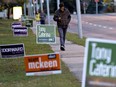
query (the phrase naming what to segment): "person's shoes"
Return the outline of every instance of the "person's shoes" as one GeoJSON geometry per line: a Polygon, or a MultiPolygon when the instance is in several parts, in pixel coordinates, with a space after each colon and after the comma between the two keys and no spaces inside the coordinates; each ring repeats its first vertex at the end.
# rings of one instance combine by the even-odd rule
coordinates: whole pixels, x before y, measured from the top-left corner
{"type": "Polygon", "coordinates": [[[64,46],[61,46],[60,49],[61,51],[65,51],[65,50],[64,46]]]}

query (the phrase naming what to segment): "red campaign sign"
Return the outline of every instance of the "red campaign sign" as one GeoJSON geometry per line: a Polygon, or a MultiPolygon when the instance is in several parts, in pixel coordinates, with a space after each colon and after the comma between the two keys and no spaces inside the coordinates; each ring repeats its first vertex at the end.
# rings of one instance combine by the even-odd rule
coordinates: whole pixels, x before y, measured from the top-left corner
{"type": "Polygon", "coordinates": [[[99,2],[99,0],[95,0],[95,2],[99,2]]]}

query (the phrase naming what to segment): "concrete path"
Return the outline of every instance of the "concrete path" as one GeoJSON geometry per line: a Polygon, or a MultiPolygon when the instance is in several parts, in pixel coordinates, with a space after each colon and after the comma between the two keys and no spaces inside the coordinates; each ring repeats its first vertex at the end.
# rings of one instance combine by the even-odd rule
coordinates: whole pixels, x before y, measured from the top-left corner
{"type": "Polygon", "coordinates": [[[50,45],[54,51],[55,52],[59,52],[61,56],[62,61],[68,66],[70,70],[76,77],[80,82],[82,82],[82,78],[83,64],[84,51],[84,47],[82,46],[76,45],[78,44],[73,44],[72,42],[68,41],[66,41],[65,47],[66,51],[60,51],[60,47],[59,42],[60,44],[59,39],[59,37],[55,38],[57,39],[56,44],[54,44],[50,45]]]}
{"type": "MultiPolygon", "coordinates": [[[[56,39],[56,44],[50,44],[50,46],[51,46],[53,51],[55,52],[59,52],[61,56],[62,61],[68,66],[66,67],[69,67],[70,72],[72,72],[77,79],[81,82],[82,82],[82,76],[83,66],[84,52],[84,47],[76,44],[74,44],[71,42],[66,40],[66,42],[65,47],[66,51],[60,51],[60,47],[59,43],[60,45],[59,38],[58,36],[56,39]]],[[[34,22],[34,27],[32,29],[35,34],[36,32],[36,22],[34,22]]]]}

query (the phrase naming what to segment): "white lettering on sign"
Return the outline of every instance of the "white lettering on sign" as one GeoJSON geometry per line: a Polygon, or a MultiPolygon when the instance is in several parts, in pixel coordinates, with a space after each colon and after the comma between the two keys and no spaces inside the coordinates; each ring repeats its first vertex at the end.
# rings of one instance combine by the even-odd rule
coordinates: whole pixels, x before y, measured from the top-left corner
{"type": "Polygon", "coordinates": [[[16,29],[16,30],[13,31],[16,32],[27,32],[26,28],[25,30],[16,29]]]}
{"type": "Polygon", "coordinates": [[[26,26],[27,25],[31,25],[31,23],[27,22],[26,26]]]}
{"type": "Polygon", "coordinates": [[[48,33],[39,33],[39,37],[50,37],[52,36],[48,33]]]}
{"type": "Polygon", "coordinates": [[[20,52],[21,51],[22,52],[24,50],[23,47],[18,47],[16,48],[4,48],[0,51],[5,52],[16,52],[14,51],[20,52]]]}
{"type": "Polygon", "coordinates": [[[28,63],[29,70],[30,69],[36,69],[41,68],[39,69],[44,68],[51,68],[59,66],[57,65],[57,61],[56,60],[52,61],[44,61],[43,63],[40,57],[38,62],[32,62],[28,63]]]}
{"type": "Polygon", "coordinates": [[[42,27],[40,27],[39,30],[41,32],[46,32],[46,28],[42,27]]]}
{"type": "Polygon", "coordinates": [[[92,57],[93,59],[102,60],[106,60],[107,63],[110,63],[111,59],[112,50],[110,49],[103,48],[97,47],[96,48],[97,44],[95,43],[93,43],[92,46],[92,57]]]}
{"type": "Polygon", "coordinates": [[[101,62],[97,64],[96,65],[96,60],[91,60],[90,63],[90,67],[89,74],[93,76],[97,76],[110,77],[114,77],[115,79],[116,75],[116,66],[114,65],[110,65],[104,64],[101,62]]]}
{"type": "Polygon", "coordinates": [[[95,76],[111,77],[116,77],[116,64],[115,66],[112,62],[111,64],[112,54],[112,49],[108,48],[99,47],[98,48],[97,43],[92,43],[92,51],[90,63],[89,68],[90,66],[89,73],[90,75],[95,76]]]}
{"type": "Polygon", "coordinates": [[[21,27],[23,25],[12,25],[12,27],[21,27]]]}
{"type": "Polygon", "coordinates": [[[51,37],[50,33],[48,33],[46,32],[46,28],[42,27],[40,28],[39,29],[39,37],[51,37]]]}

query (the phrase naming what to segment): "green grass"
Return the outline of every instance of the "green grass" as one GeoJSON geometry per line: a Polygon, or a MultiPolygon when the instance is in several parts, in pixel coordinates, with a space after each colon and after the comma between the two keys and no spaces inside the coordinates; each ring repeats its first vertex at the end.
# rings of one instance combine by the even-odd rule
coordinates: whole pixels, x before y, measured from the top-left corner
{"type": "MultiPolygon", "coordinates": [[[[61,62],[62,70],[62,74],[56,75],[42,76],[38,76],[26,77],[25,74],[24,58],[19,58],[17,59],[0,59],[0,87],[80,87],[81,84],[79,82],[72,74],[62,61],[61,62]]],[[[11,22],[12,24],[13,20],[4,20],[0,19],[0,45],[9,44],[24,43],[25,47],[26,55],[39,54],[52,53],[51,47],[49,45],[41,44],[36,44],[35,37],[35,36],[29,28],[29,36],[25,37],[13,37],[13,33],[11,29],[11,22]]]]}
{"type": "Polygon", "coordinates": [[[74,43],[74,44],[78,44],[79,45],[85,46],[85,42],[86,38],[85,37],[81,38],[83,39],[79,38],[80,37],[76,34],[68,32],[66,36],[66,39],[74,43]]]}

